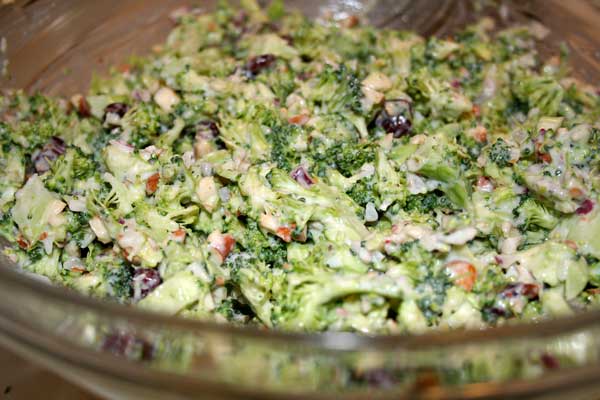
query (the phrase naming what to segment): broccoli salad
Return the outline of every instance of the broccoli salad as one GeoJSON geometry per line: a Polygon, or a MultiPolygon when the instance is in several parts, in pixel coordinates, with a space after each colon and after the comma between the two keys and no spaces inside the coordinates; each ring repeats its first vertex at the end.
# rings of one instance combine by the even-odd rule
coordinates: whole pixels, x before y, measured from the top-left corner
{"type": "Polygon", "coordinates": [[[556,317],[595,307],[600,301],[600,214],[597,207],[600,188],[600,100],[596,89],[570,77],[566,47],[553,57],[541,59],[535,45],[548,32],[538,24],[499,30],[486,18],[450,38],[424,38],[414,33],[362,27],[356,17],[341,21],[312,21],[296,13],[286,13],[277,1],[265,10],[246,0],[240,9],[221,4],[214,13],[176,12],[176,25],[163,45],[153,47],[153,54],[114,68],[108,77],[93,80],[89,93],[66,100],[6,90],[0,98],[0,233],[10,244],[3,252],[23,270],[67,288],[144,309],[178,316],[298,331],[354,331],[368,334],[419,333],[435,329],[477,328],[556,317]]]}

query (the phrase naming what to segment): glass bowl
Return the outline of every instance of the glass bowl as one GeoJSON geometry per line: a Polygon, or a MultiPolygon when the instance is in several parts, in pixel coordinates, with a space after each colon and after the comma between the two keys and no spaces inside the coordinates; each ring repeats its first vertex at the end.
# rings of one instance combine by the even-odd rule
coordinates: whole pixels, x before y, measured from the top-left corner
{"type": "MultiPolygon", "coordinates": [[[[5,259],[0,260],[0,343],[102,396],[112,398],[168,399],[215,398],[284,398],[313,399],[397,398],[466,399],[499,398],[591,398],[600,392],[600,312],[592,311],[557,320],[480,330],[379,337],[368,337],[350,333],[303,334],[278,332],[166,317],[92,299],[49,285],[19,271],[5,259]]],[[[2,1],[0,7],[0,69],[7,67],[7,74],[0,78],[0,88],[18,88],[65,96],[84,91],[94,71],[102,74],[111,65],[122,63],[132,54],[143,54],[162,41],[173,24],[168,17],[172,10],[188,3],[162,0],[49,1],[2,1]]],[[[327,3],[312,1],[289,2],[313,18],[325,12],[337,17],[356,13],[369,23],[379,26],[415,29],[424,34],[448,34],[485,14],[493,17],[501,26],[533,19],[551,29],[551,35],[540,45],[542,57],[556,54],[558,43],[565,42],[570,48],[574,74],[591,83],[600,76],[598,23],[600,10],[594,1],[524,0],[511,2],[479,1],[340,0],[327,3]]],[[[202,7],[211,8],[213,2],[201,2],[202,7]]]]}

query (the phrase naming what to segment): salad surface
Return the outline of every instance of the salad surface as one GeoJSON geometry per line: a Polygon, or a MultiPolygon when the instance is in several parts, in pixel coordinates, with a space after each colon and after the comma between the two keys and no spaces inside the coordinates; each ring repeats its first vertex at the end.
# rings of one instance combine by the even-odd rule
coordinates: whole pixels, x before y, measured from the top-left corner
{"type": "Polygon", "coordinates": [[[600,104],[597,90],[569,76],[566,47],[554,58],[540,59],[535,44],[548,32],[537,23],[498,31],[487,18],[450,38],[423,38],[416,34],[361,26],[355,17],[340,22],[312,21],[298,14],[286,13],[277,1],[264,10],[247,0],[241,10],[222,3],[214,13],[178,13],[176,27],[153,54],[115,68],[107,78],[93,80],[89,93],[66,100],[16,91],[0,95],[0,234],[12,244],[3,251],[24,270],[86,294],[168,314],[299,331],[355,331],[368,334],[419,333],[434,329],[479,328],[520,321],[536,321],[595,307],[600,299],[600,215],[597,208],[600,185],[600,104]]]}

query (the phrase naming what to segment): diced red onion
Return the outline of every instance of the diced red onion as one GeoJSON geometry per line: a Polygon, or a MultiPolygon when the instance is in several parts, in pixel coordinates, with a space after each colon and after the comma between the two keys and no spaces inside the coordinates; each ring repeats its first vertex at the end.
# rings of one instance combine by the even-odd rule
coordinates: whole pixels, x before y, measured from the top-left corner
{"type": "Polygon", "coordinates": [[[42,173],[48,171],[50,168],[50,163],[55,160],[61,155],[65,153],[66,149],[65,142],[59,137],[53,136],[48,143],[43,146],[40,150],[35,152],[32,156],[32,161],[37,172],[42,173]]]}
{"type": "Polygon", "coordinates": [[[138,301],[145,297],[155,289],[162,283],[162,279],[157,269],[153,268],[136,268],[134,274],[133,281],[134,299],[138,301]]]}
{"type": "Polygon", "coordinates": [[[315,182],[310,176],[304,167],[300,165],[300,166],[296,167],[290,174],[290,176],[302,186],[306,188],[307,188],[314,184],[315,182]]]}

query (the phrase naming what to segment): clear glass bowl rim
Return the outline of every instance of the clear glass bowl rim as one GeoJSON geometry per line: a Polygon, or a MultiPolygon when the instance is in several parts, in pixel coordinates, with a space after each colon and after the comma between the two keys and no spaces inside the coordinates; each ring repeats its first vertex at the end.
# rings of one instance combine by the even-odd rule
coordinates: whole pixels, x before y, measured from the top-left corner
{"type": "Polygon", "coordinates": [[[531,339],[557,336],[583,330],[598,324],[600,320],[600,310],[590,310],[572,315],[535,322],[528,322],[477,329],[466,329],[442,331],[432,331],[421,334],[407,334],[403,333],[371,336],[352,332],[293,332],[274,329],[268,330],[253,326],[241,326],[213,321],[188,319],[147,311],[84,295],[74,291],[33,279],[20,272],[8,262],[2,262],[0,268],[0,282],[4,285],[12,284],[28,295],[42,298],[51,303],[71,303],[92,312],[141,324],[165,327],[211,334],[217,333],[242,338],[276,341],[280,343],[314,346],[331,350],[375,350],[398,349],[414,350],[481,343],[486,343],[515,339],[531,339]]]}

